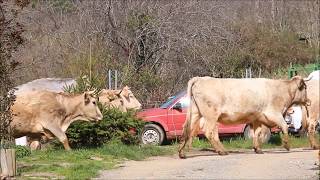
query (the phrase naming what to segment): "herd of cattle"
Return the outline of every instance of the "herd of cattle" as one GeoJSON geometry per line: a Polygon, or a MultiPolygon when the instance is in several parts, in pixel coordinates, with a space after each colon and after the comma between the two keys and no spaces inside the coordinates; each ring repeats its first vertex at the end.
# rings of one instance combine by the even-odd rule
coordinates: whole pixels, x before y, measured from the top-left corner
{"type": "MultiPolygon", "coordinates": [[[[276,126],[280,127],[284,135],[282,141],[285,148],[289,151],[288,127],[284,119],[284,115],[289,112],[292,105],[300,105],[304,111],[303,127],[308,130],[310,143],[313,148],[317,150],[318,146],[315,136],[315,127],[319,116],[319,81],[314,80],[304,79],[299,76],[295,76],[290,80],[277,80],[260,78],[254,79],[224,79],[208,77],[194,77],[188,83],[188,87],[187,91],[191,102],[187,112],[187,117],[184,127],[181,143],[179,149],[179,158],[186,158],[184,151],[185,146],[190,144],[193,137],[202,129],[206,136],[217,152],[221,155],[226,155],[227,153],[219,139],[217,127],[217,122],[227,124],[245,123],[250,125],[253,136],[253,145],[256,153],[262,153],[259,140],[264,128],[268,128],[276,126]]],[[[40,144],[40,140],[47,141],[55,137],[63,144],[66,150],[70,149],[67,137],[65,133],[71,123],[78,120],[89,121],[100,121],[103,117],[97,105],[97,101],[100,101],[103,105],[116,107],[124,111],[128,109],[140,109],[142,104],[135,98],[130,88],[126,86],[120,90],[111,90],[103,89],[98,95],[94,95],[93,92],[87,92],[80,94],[71,94],[63,92],[64,86],[77,83],[71,79],[59,79],[47,78],[33,81],[17,87],[15,92],[16,100],[12,107],[13,117],[12,126],[14,138],[18,138],[24,136],[28,136],[30,147],[34,149],[38,148],[40,144]]]]}
{"type": "Polygon", "coordinates": [[[75,95],[63,92],[65,86],[74,85],[76,82],[70,79],[59,79],[48,78],[44,79],[39,79],[16,87],[15,96],[16,94],[16,100],[12,108],[13,119],[11,123],[13,131],[13,136],[16,138],[27,136],[31,149],[36,149],[40,147],[40,140],[47,141],[56,137],[63,144],[65,149],[69,150],[70,148],[67,137],[65,133],[70,124],[78,120],[87,121],[100,121],[103,117],[97,105],[97,98],[103,105],[107,106],[116,107],[123,111],[127,111],[127,109],[140,109],[141,105],[135,97],[129,87],[126,86],[120,90],[110,90],[102,89],[98,96],[94,96],[92,92],[87,92],[75,95]]]}

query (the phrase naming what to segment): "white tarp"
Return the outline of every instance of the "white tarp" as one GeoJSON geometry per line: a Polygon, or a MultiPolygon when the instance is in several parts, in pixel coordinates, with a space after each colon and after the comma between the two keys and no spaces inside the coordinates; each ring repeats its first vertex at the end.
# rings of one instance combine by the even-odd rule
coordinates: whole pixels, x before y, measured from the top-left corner
{"type": "Polygon", "coordinates": [[[315,80],[319,80],[320,78],[320,70],[319,70],[312,72],[308,77],[308,78],[313,77],[310,79],[315,80]]]}
{"type": "Polygon", "coordinates": [[[302,111],[301,106],[297,105],[295,105],[292,107],[294,111],[293,115],[292,113],[291,116],[294,128],[296,129],[300,129],[302,120],[302,111]]]}
{"type": "Polygon", "coordinates": [[[25,136],[15,139],[15,144],[17,145],[26,146],[27,144],[27,140],[26,136],[25,136]]]}
{"type": "Polygon", "coordinates": [[[56,92],[62,92],[64,91],[64,87],[77,84],[76,83],[76,81],[74,79],[70,78],[44,78],[40,79],[37,79],[21,85],[15,87],[15,91],[14,94],[17,95],[21,93],[37,90],[46,90],[56,92]]]}

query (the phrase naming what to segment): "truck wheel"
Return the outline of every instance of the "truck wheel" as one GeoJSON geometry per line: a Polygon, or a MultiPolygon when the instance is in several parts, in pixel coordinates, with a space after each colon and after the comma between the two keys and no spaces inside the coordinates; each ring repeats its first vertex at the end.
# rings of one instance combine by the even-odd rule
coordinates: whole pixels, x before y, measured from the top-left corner
{"type": "Polygon", "coordinates": [[[163,143],[165,135],[163,130],[162,129],[162,128],[155,124],[146,124],[141,134],[141,140],[143,144],[147,144],[160,145],[163,143]]]}
{"type": "MultiPolygon", "coordinates": [[[[269,141],[271,137],[271,131],[268,127],[268,129],[263,128],[259,138],[260,138],[260,142],[265,143],[269,141]]],[[[244,131],[243,136],[246,139],[252,139],[253,135],[250,134],[250,126],[246,126],[244,131]]]]}
{"type": "Polygon", "coordinates": [[[247,125],[244,130],[243,135],[244,139],[248,140],[246,139],[252,139],[252,135],[250,133],[250,127],[251,126],[247,125]]]}

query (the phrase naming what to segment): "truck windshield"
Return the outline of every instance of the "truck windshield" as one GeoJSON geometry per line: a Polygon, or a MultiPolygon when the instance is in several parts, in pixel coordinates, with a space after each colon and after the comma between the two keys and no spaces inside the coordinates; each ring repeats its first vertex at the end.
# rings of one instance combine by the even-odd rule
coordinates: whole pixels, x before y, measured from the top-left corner
{"type": "Polygon", "coordinates": [[[165,109],[167,108],[179,98],[183,97],[186,93],[186,90],[182,91],[181,91],[170,97],[169,98],[165,103],[160,106],[160,108],[165,109]]]}

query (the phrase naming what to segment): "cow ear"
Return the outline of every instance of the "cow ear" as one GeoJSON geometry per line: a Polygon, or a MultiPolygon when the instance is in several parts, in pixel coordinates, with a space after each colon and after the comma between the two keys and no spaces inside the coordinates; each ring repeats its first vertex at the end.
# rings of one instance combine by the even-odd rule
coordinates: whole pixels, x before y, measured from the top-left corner
{"type": "Polygon", "coordinates": [[[115,90],[115,95],[119,98],[121,98],[121,96],[123,89],[119,90],[115,90]]]}
{"type": "Polygon", "coordinates": [[[122,90],[122,94],[124,97],[129,98],[129,89],[131,89],[127,86],[125,86],[122,90]]]}
{"type": "Polygon", "coordinates": [[[89,102],[90,104],[90,97],[91,95],[90,94],[86,92],[85,94],[84,92],[84,100],[86,106],[89,102]]]}
{"type": "Polygon", "coordinates": [[[297,86],[298,84],[298,89],[301,90],[305,89],[306,87],[306,85],[304,79],[300,76],[294,76],[291,80],[296,82],[297,86]]]}
{"type": "Polygon", "coordinates": [[[299,90],[307,89],[306,88],[306,84],[304,80],[302,79],[301,78],[299,85],[299,90]]]}

